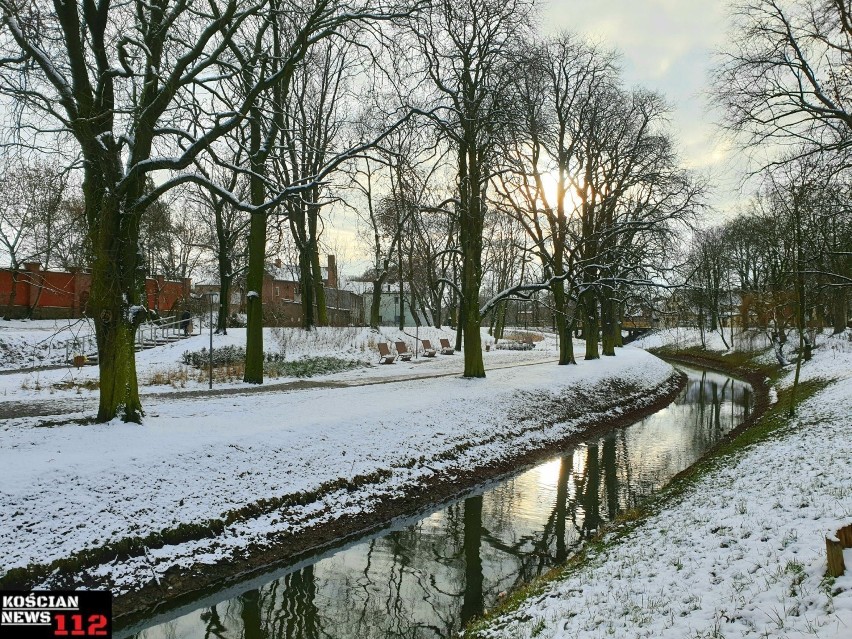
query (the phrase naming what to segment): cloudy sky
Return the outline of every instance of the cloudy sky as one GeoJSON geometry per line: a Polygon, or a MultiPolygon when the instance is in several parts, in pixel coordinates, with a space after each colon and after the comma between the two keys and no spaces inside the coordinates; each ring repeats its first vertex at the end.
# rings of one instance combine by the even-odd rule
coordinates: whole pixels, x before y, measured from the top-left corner
{"type": "Polygon", "coordinates": [[[723,47],[726,33],[727,2],[719,0],[546,0],[541,28],[544,33],[556,33],[564,30],[584,34],[617,50],[621,55],[625,79],[629,85],[639,85],[661,92],[672,107],[672,123],[685,164],[695,169],[710,172],[715,188],[711,196],[712,204],[724,215],[737,201],[737,175],[731,169],[732,152],[712,124],[718,116],[710,111],[706,94],[708,75],[713,63],[713,53],[723,47]]]}
{"type": "MultiPolygon", "coordinates": [[[[540,31],[547,36],[566,31],[585,35],[619,52],[626,83],[630,86],[642,86],[662,93],[672,108],[671,122],[684,163],[710,178],[712,189],[708,199],[714,210],[707,216],[716,221],[731,215],[741,197],[737,182],[744,168],[713,125],[718,116],[710,111],[707,96],[707,89],[714,52],[723,48],[727,27],[727,0],[542,0],[540,31]]],[[[369,263],[355,234],[354,216],[341,211],[335,221],[334,231],[330,235],[346,272],[361,272],[369,263]]]]}

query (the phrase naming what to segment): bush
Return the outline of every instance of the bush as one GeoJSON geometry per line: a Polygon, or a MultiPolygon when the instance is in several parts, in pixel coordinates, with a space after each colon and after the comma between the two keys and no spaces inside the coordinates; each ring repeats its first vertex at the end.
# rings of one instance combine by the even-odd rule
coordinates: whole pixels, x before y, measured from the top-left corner
{"type": "MultiPolygon", "coordinates": [[[[221,366],[243,360],[245,357],[245,348],[240,346],[235,346],[231,345],[214,349],[213,354],[213,363],[214,367],[221,366]]],[[[185,351],[182,356],[182,361],[185,365],[197,368],[208,366],[209,362],[209,353],[205,347],[198,351],[185,351]]]]}
{"type": "Polygon", "coordinates": [[[329,374],[366,366],[365,363],[354,360],[348,360],[325,356],[306,357],[293,361],[285,361],[281,359],[267,359],[264,369],[267,374],[275,376],[310,377],[316,375],[329,374]]]}
{"type": "MultiPolygon", "coordinates": [[[[325,356],[307,357],[292,361],[286,361],[281,353],[266,352],[264,356],[264,373],[274,377],[310,377],[316,375],[329,374],[366,366],[367,364],[357,361],[325,356]]],[[[227,346],[213,350],[213,368],[228,366],[242,362],[245,357],[245,348],[240,346],[227,346]]],[[[182,356],[182,361],[185,365],[200,369],[207,367],[209,363],[209,355],[206,347],[198,351],[185,351],[182,356]]]]}

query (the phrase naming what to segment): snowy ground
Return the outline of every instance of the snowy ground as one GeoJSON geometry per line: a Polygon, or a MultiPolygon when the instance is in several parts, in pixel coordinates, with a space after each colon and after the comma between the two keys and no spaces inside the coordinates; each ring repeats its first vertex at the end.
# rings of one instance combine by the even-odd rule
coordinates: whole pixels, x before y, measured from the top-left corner
{"type": "MultiPolygon", "coordinates": [[[[678,504],[650,518],[623,539],[507,616],[496,620],[482,635],[489,638],[548,637],[571,638],[622,637],[722,638],[749,637],[847,639],[852,636],[852,551],[846,551],[847,573],[836,581],[826,580],[825,536],[852,521],[852,334],[820,338],[813,360],[803,365],[802,379],[834,379],[831,385],[801,406],[796,423],[768,442],[752,447],[687,490],[678,504]]],[[[644,343],[661,344],[666,340],[651,336],[644,343]]],[[[783,382],[792,382],[792,370],[783,382]]]]}
{"type": "MultiPolygon", "coordinates": [[[[0,573],[32,563],[45,563],[131,536],[143,536],[182,524],[218,519],[256,501],[319,490],[317,501],[234,521],[221,536],[148,550],[147,555],[101,566],[93,573],[120,591],[149,580],[171,566],[217,561],[282,532],[291,532],[353,512],[369,511],[377,499],[398,494],[437,473],[451,482],[456,472],[514,456],[563,438],[598,418],[623,410],[609,407],[630,399],[635,405],[653,401],[655,388],[671,376],[672,367],[639,349],[625,348],[618,356],[565,368],[554,365],[555,341],[549,337],[532,351],[500,351],[485,353],[488,376],[485,380],[460,380],[462,356],[441,356],[412,363],[359,369],[323,378],[346,382],[339,387],[197,398],[143,399],[147,412],[143,425],[116,423],[84,426],[72,423],[46,428],[31,418],[6,419],[0,427],[0,573]],[[551,423],[544,408],[550,401],[590,410],[570,423],[551,423]],[[333,484],[361,475],[375,478],[354,491],[333,484]]],[[[354,343],[344,346],[329,335],[317,337],[321,343],[300,347],[294,335],[289,341],[287,354],[336,352],[340,355],[373,359],[368,332],[352,328],[354,343]]],[[[190,345],[186,341],[140,353],[140,375],[172,360],[190,345]]],[[[10,395],[32,397],[38,391],[22,389],[9,384],[10,395]]],[[[220,341],[241,339],[237,331],[220,341]]]]}
{"type": "MultiPolygon", "coordinates": [[[[69,365],[56,369],[46,369],[8,374],[14,370],[39,365],[65,363],[65,342],[87,332],[87,324],[74,324],[72,329],[65,324],[45,321],[0,322],[0,369],[8,372],[0,376],[0,400],[20,401],[69,399],[78,410],[97,399],[97,366],[85,366],[79,369],[69,365]]],[[[264,328],[264,350],[293,361],[307,356],[329,356],[359,361],[371,366],[315,379],[358,380],[367,377],[394,377],[407,374],[435,374],[461,372],[463,368],[462,356],[429,358],[419,357],[408,363],[398,362],[394,365],[378,366],[377,342],[402,340],[413,353],[417,335],[421,339],[431,339],[433,346],[438,346],[441,336],[455,343],[455,332],[448,329],[422,328],[416,333],[413,327],[401,333],[397,328],[382,327],[379,335],[367,328],[347,328],[320,328],[310,333],[295,329],[264,328]]],[[[164,393],[208,388],[207,370],[197,370],[182,363],[182,353],[209,347],[209,335],[205,333],[136,353],[137,373],[142,394],[164,393]]],[[[484,354],[486,369],[504,365],[548,361],[559,356],[555,337],[548,335],[530,351],[492,350],[484,354]]],[[[213,335],[214,350],[225,346],[245,346],[245,329],[229,329],[229,335],[213,335]]],[[[226,381],[216,381],[216,388],[238,388],[243,386],[240,373],[226,381]]],[[[267,380],[276,383],[293,381],[293,378],[279,377],[267,380]]],[[[483,331],[483,344],[493,344],[494,340],[483,331]]]]}
{"type": "Polygon", "coordinates": [[[87,320],[12,320],[10,321],[0,321],[0,371],[14,369],[64,364],[66,357],[66,344],[75,340],[84,340],[90,338],[93,329],[87,320]]]}

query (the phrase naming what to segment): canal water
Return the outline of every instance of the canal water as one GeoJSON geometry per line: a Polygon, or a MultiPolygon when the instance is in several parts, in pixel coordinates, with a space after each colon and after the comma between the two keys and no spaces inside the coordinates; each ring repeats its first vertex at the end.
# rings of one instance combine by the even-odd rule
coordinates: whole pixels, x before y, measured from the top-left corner
{"type": "Polygon", "coordinates": [[[537,466],[486,486],[459,500],[393,526],[377,534],[290,567],[279,570],[151,618],[116,635],[141,639],[226,638],[243,639],[386,638],[429,639],[449,636],[513,589],[573,555],[601,526],[663,487],[670,478],[696,461],[712,445],[749,415],[753,392],[747,383],[713,372],[679,366],[689,376],[686,387],[672,404],[635,424],[590,439],[537,466]]]}

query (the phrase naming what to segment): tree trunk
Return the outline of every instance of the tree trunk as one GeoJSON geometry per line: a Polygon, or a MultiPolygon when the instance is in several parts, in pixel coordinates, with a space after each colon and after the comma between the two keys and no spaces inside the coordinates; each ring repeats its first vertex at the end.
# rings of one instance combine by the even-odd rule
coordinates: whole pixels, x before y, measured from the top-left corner
{"type": "Polygon", "coordinates": [[[466,304],[465,312],[464,333],[464,350],[465,360],[464,377],[475,377],[480,378],[485,377],[485,372],[482,351],[480,328],[481,324],[478,304],[471,305],[466,304]]]}
{"type": "Polygon", "coordinates": [[[843,287],[838,286],[833,289],[832,296],[832,316],[833,334],[840,334],[846,329],[847,323],[848,302],[847,299],[847,290],[843,287]]]}
{"type": "Polygon", "coordinates": [[[586,343],[585,356],[586,361],[599,358],[598,346],[599,340],[599,317],[596,297],[593,290],[589,289],[583,294],[584,300],[584,314],[583,331],[586,343]]]}
{"type": "Polygon", "coordinates": [[[496,340],[503,339],[508,309],[509,300],[504,300],[499,303],[497,313],[497,323],[494,336],[496,340]]]}
{"type": "Polygon", "coordinates": [[[405,323],[404,284],[400,278],[399,285],[398,312],[399,313],[398,320],[398,330],[403,331],[405,327],[405,323]]]}
{"type": "Polygon", "coordinates": [[[556,311],[555,316],[556,329],[559,337],[559,365],[563,365],[576,364],[573,349],[573,345],[571,333],[571,323],[568,318],[566,313],[567,309],[566,298],[564,288],[564,280],[561,279],[554,282],[551,288],[556,311]]]}
{"type": "Polygon", "coordinates": [[[602,356],[615,356],[615,342],[614,338],[615,312],[615,305],[610,295],[609,291],[605,291],[600,301],[601,316],[602,352],[602,356]]]}
{"type": "Polygon", "coordinates": [[[138,268],[138,217],[124,212],[116,198],[105,189],[97,189],[88,175],[84,188],[87,216],[98,221],[90,226],[91,244],[93,248],[92,283],[88,305],[93,314],[98,352],[100,392],[97,421],[107,422],[119,416],[126,422],[141,422],[143,413],[139,396],[134,347],[136,326],[145,314],[139,311],[142,286],[141,272],[138,268]]]}
{"type": "Polygon", "coordinates": [[[310,268],[313,278],[314,297],[313,301],[316,306],[316,310],[315,325],[321,326],[325,326],[329,325],[329,321],[320,261],[317,228],[319,212],[317,207],[313,206],[309,206],[308,211],[308,242],[310,246],[310,268]]]}
{"type": "Polygon", "coordinates": [[[463,349],[463,343],[464,329],[465,315],[463,302],[459,299],[456,315],[456,335],[455,350],[458,352],[463,349]]]}
{"type": "Polygon", "coordinates": [[[32,304],[28,304],[27,319],[33,319],[35,310],[38,307],[40,299],[44,289],[44,279],[40,274],[30,273],[30,292],[33,286],[37,287],[37,292],[34,300],[32,304]],[[37,283],[34,278],[39,278],[37,283]]]}
{"type": "Polygon", "coordinates": [[[614,339],[616,347],[623,347],[624,345],[623,337],[622,333],[623,329],[624,307],[624,302],[616,305],[616,314],[614,324],[614,339]]]}
{"type": "Polygon", "coordinates": [[[220,283],[219,290],[219,305],[216,330],[216,334],[227,334],[228,316],[232,279],[230,262],[221,251],[218,260],[219,279],[220,283]]]}
{"type": "Polygon", "coordinates": [[[299,251],[300,265],[300,282],[303,326],[303,330],[310,331],[316,326],[315,315],[315,289],[313,281],[312,272],[310,250],[306,246],[305,250],[299,251]]]}
{"type": "Polygon", "coordinates": [[[6,321],[10,321],[12,318],[14,303],[17,296],[17,291],[19,279],[19,271],[16,267],[11,269],[12,282],[11,289],[6,308],[6,311],[3,318],[6,321]]]}
{"type": "Polygon", "coordinates": [[[248,244],[249,261],[246,279],[247,292],[247,309],[246,348],[244,382],[248,383],[259,384],[263,383],[263,365],[264,361],[263,338],[263,303],[262,299],[265,264],[267,222],[265,214],[251,214],[248,244]]]}
{"type": "Polygon", "coordinates": [[[373,282],[373,290],[371,298],[370,323],[370,327],[375,330],[378,330],[380,319],[380,307],[382,286],[386,277],[386,271],[383,275],[373,282]]]}
{"type": "Polygon", "coordinates": [[[461,296],[463,307],[463,312],[464,340],[463,349],[465,358],[464,377],[485,378],[485,373],[480,332],[481,320],[479,308],[479,297],[482,275],[482,255],[484,212],[481,167],[474,136],[470,135],[468,144],[463,144],[460,150],[460,204],[459,208],[460,220],[460,244],[462,259],[461,296]]]}

